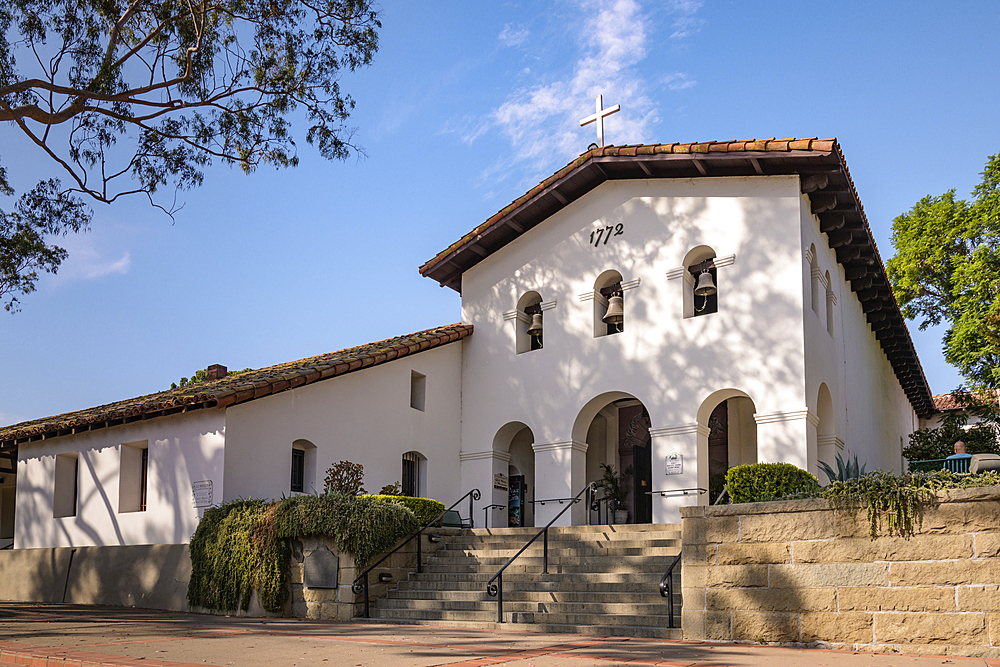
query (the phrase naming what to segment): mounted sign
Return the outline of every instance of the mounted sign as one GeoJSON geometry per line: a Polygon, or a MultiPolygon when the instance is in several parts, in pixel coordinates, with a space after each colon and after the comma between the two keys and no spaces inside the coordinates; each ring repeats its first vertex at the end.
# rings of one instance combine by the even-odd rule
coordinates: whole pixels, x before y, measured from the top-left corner
{"type": "Polygon", "coordinates": [[[500,490],[508,490],[508,477],[500,473],[495,473],[493,487],[500,490]]]}
{"type": "Polygon", "coordinates": [[[681,454],[675,450],[670,452],[666,457],[665,462],[665,475],[675,475],[683,473],[683,458],[681,454]]]}
{"type": "Polygon", "coordinates": [[[199,508],[210,507],[213,503],[213,484],[210,479],[205,481],[197,481],[192,483],[193,499],[195,508],[199,508]]]}

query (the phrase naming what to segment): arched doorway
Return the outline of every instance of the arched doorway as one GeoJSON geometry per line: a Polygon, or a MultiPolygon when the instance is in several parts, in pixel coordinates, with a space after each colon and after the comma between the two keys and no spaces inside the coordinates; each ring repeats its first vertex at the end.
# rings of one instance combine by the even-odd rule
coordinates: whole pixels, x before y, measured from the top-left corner
{"type": "Polygon", "coordinates": [[[535,467],[533,446],[534,436],[530,428],[521,422],[510,422],[502,427],[494,437],[493,450],[497,452],[507,452],[509,456],[506,473],[507,481],[507,490],[506,507],[498,518],[495,514],[492,526],[497,527],[534,527],[534,508],[532,502],[535,498],[535,467]]]}
{"type": "MultiPolygon", "coordinates": [[[[650,415],[640,400],[622,392],[612,392],[593,399],[581,410],[574,428],[574,440],[582,440],[587,443],[586,462],[586,481],[600,482],[604,472],[603,465],[612,466],[618,472],[628,471],[625,504],[629,512],[628,523],[650,523],[652,519],[652,453],[650,433],[650,415]]],[[[598,512],[591,511],[591,523],[612,522],[605,501],[598,512]]]]}
{"type": "Polygon", "coordinates": [[[713,393],[704,401],[698,412],[698,424],[706,427],[699,434],[698,478],[700,487],[709,489],[709,493],[704,502],[713,503],[721,493],[725,483],[725,475],[729,468],[757,462],[757,430],[754,416],[756,409],[752,399],[744,392],[734,389],[725,389],[713,393]]]}

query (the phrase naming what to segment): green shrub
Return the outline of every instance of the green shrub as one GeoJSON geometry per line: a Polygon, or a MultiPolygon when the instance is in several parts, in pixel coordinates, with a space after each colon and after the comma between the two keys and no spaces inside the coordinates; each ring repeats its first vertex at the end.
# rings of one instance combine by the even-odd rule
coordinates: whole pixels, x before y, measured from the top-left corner
{"type": "Polygon", "coordinates": [[[908,444],[902,451],[904,457],[910,461],[946,458],[954,453],[954,443],[960,439],[965,442],[969,454],[985,453],[1000,453],[1000,443],[998,443],[993,421],[981,421],[967,428],[968,416],[963,412],[951,411],[945,412],[938,427],[919,429],[910,434],[908,444]]]}
{"type": "Polygon", "coordinates": [[[818,479],[810,473],[787,463],[754,463],[730,468],[726,474],[726,484],[733,504],[774,500],[792,494],[805,492],[818,487],[818,479]]]}
{"type": "Polygon", "coordinates": [[[437,517],[443,512],[445,508],[444,504],[436,500],[424,498],[395,495],[373,494],[365,497],[387,502],[398,503],[410,509],[416,517],[421,527],[437,517]]]}
{"type": "Polygon", "coordinates": [[[190,542],[192,573],[188,589],[188,600],[191,605],[231,612],[240,609],[247,611],[252,591],[257,591],[263,609],[273,612],[281,612],[289,597],[290,538],[323,535],[335,537],[339,550],[354,555],[356,567],[365,567],[373,557],[389,548],[420,525],[415,515],[405,505],[372,498],[331,493],[322,495],[302,495],[276,501],[240,500],[207,510],[190,542]]]}

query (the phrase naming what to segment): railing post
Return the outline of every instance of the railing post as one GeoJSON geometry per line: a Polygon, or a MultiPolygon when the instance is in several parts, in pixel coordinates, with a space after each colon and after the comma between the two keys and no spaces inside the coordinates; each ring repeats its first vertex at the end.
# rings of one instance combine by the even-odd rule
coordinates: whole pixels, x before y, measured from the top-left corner
{"type": "Polygon", "coordinates": [[[497,611],[498,609],[497,623],[504,623],[503,616],[503,577],[501,572],[497,579],[497,596],[498,604],[497,611]]]}
{"type": "Polygon", "coordinates": [[[422,573],[422,534],[418,534],[416,539],[417,541],[417,573],[422,573]]]}
{"type": "Polygon", "coordinates": [[[474,522],[474,518],[473,514],[474,510],[474,499],[473,495],[469,495],[469,506],[470,504],[469,512],[469,516],[470,528],[475,528],[474,522]]]}
{"type": "Polygon", "coordinates": [[[364,612],[365,618],[370,618],[369,597],[369,583],[368,576],[367,572],[364,576],[364,612]]]}
{"type": "Polygon", "coordinates": [[[667,585],[668,597],[668,625],[671,629],[675,627],[674,620],[674,608],[673,585],[673,576],[672,572],[668,579],[667,585]]]}
{"type": "Polygon", "coordinates": [[[548,527],[543,529],[543,574],[548,574],[548,527]]]}

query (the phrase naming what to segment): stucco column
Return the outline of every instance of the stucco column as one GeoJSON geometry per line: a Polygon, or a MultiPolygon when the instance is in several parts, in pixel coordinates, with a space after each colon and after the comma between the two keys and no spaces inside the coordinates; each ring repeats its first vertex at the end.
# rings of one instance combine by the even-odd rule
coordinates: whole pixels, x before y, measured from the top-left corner
{"type": "Polygon", "coordinates": [[[654,491],[678,491],[664,496],[653,494],[652,511],[653,523],[680,523],[680,507],[708,503],[708,493],[700,494],[696,491],[685,494],[681,493],[682,489],[708,488],[708,427],[697,423],[690,423],[650,428],[652,455],[652,486],[654,491]]]}
{"type": "Polygon", "coordinates": [[[754,416],[757,426],[757,436],[758,458],[759,462],[785,462],[816,473],[818,417],[806,408],[794,410],[758,413],[754,416]]]}
{"type": "MultiPolygon", "coordinates": [[[[481,491],[481,500],[474,502],[474,514],[472,518],[476,527],[503,527],[507,525],[506,516],[506,509],[493,509],[489,511],[488,526],[484,526],[484,507],[492,504],[507,505],[507,490],[493,488],[497,472],[507,477],[509,461],[511,457],[508,452],[489,450],[476,452],[460,452],[462,488],[463,494],[475,488],[481,491]]],[[[469,506],[464,503],[456,508],[464,519],[469,506]]]]}
{"type": "MultiPolygon", "coordinates": [[[[571,498],[584,488],[586,481],[586,455],[588,443],[571,440],[562,442],[546,443],[536,443],[532,445],[535,456],[535,500],[571,498]]],[[[536,502],[534,506],[535,526],[541,528],[566,506],[553,500],[544,504],[536,502]]],[[[571,510],[562,515],[554,526],[586,525],[588,508],[585,501],[581,501],[571,510]]]]}

